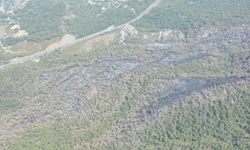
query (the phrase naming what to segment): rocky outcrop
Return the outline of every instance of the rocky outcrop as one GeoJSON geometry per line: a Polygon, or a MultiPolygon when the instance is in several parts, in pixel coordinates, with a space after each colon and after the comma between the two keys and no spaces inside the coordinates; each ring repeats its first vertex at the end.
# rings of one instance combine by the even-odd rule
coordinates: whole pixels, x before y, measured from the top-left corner
{"type": "Polygon", "coordinates": [[[185,37],[184,33],[180,32],[182,31],[176,30],[166,29],[168,30],[160,31],[159,34],[158,40],[161,41],[176,41],[185,39],[185,37]]]}
{"type": "Polygon", "coordinates": [[[138,32],[132,25],[128,24],[124,26],[120,32],[120,36],[119,43],[121,44],[125,44],[125,38],[129,36],[137,36],[138,34],[138,32]]]}

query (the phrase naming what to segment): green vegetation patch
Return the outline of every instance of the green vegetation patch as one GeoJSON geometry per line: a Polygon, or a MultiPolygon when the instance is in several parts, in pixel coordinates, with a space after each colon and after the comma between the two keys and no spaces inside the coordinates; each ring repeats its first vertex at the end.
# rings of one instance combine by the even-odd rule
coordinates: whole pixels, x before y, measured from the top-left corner
{"type": "MultiPolygon", "coordinates": [[[[249,143],[249,128],[248,124],[249,120],[249,101],[250,95],[249,90],[249,86],[237,84],[235,87],[236,92],[229,94],[226,99],[212,101],[208,103],[200,103],[201,101],[193,99],[186,100],[174,107],[170,107],[164,116],[161,116],[163,120],[144,130],[140,133],[146,144],[145,147],[152,147],[152,149],[165,147],[167,149],[176,149],[180,148],[189,149],[212,149],[217,150],[226,149],[224,150],[233,149],[248,149],[249,143]]],[[[232,86],[227,87],[219,87],[223,90],[231,90],[232,86]]]]}
{"type": "MultiPolygon", "coordinates": [[[[66,1],[58,0],[34,0],[29,2],[28,2],[25,8],[20,10],[16,10],[14,17],[19,23],[22,29],[26,30],[29,34],[27,39],[33,41],[41,41],[51,39],[60,36],[65,33],[70,33],[75,35],[79,37],[85,36],[105,29],[112,25],[119,25],[128,21],[136,17],[152,3],[153,3],[153,0],[146,0],[142,1],[138,0],[130,0],[122,5],[118,7],[110,7],[105,10],[105,12],[102,12],[102,5],[97,4],[95,5],[89,4],[88,2],[80,0],[64,0],[66,1]]],[[[8,39],[5,44],[12,44],[18,42],[17,39],[8,39]]],[[[97,2],[100,3],[107,3],[105,2],[97,2]]]]}
{"type": "Polygon", "coordinates": [[[25,8],[20,10],[17,12],[15,17],[18,18],[18,21],[21,27],[29,33],[28,40],[34,41],[38,41],[47,40],[61,35],[62,33],[61,29],[60,28],[61,18],[65,13],[65,6],[63,2],[59,0],[34,0],[27,3],[27,4],[25,8]]]}
{"type": "Polygon", "coordinates": [[[19,100],[7,98],[2,98],[1,96],[0,101],[0,114],[4,114],[6,113],[13,112],[23,107],[24,105],[24,103],[19,100]]]}
{"type": "Polygon", "coordinates": [[[43,149],[50,150],[65,150],[72,149],[74,140],[73,139],[73,135],[68,130],[54,127],[40,127],[30,131],[20,138],[14,141],[14,143],[10,145],[8,149],[11,150],[28,150],[26,149],[39,150],[43,149]]]}

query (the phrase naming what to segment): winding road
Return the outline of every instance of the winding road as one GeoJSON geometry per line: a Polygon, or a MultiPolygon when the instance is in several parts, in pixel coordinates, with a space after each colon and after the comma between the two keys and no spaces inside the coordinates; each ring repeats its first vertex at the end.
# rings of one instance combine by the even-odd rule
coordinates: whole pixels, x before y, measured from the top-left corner
{"type": "Polygon", "coordinates": [[[37,59],[41,57],[49,54],[57,50],[64,48],[69,47],[78,43],[94,37],[110,32],[114,31],[118,29],[120,29],[126,25],[134,22],[140,19],[145,15],[149,13],[152,9],[156,7],[160,4],[161,0],[157,0],[154,2],[136,17],[134,19],[130,20],[127,22],[117,26],[111,25],[113,26],[108,27],[108,28],[98,32],[92,34],[75,40],[67,43],[63,45],[61,45],[52,49],[47,49],[43,51],[27,56],[10,59],[9,62],[0,66],[0,69],[3,69],[10,65],[23,63],[28,61],[32,61],[37,59]]]}

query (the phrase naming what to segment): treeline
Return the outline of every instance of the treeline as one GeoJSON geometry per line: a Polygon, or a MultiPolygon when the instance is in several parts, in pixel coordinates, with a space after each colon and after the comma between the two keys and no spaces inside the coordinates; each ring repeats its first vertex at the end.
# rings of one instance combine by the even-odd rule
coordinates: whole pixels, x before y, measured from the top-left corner
{"type": "Polygon", "coordinates": [[[163,0],[161,4],[150,13],[144,16],[141,20],[136,23],[137,26],[143,30],[150,30],[150,31],[154,30],[169,29],[167,28],[181,30],[184,32],[188,32],[190,28],[195,28],[200,27],[204,25],[219,24],[225,24],[229,22],[249,21],[249,15],[245,15],[250,13],[250,1],[246,0],[231,0],[229,3],[228,0],[222,0],[218,1],[214,0],[187,1],[179,0],[171,1],[167,0],[163,0]]]}

